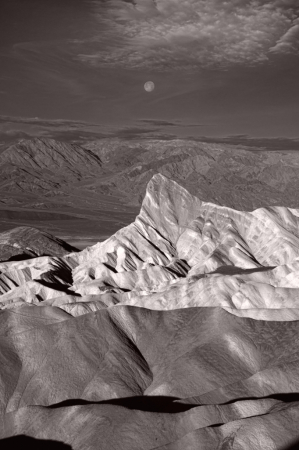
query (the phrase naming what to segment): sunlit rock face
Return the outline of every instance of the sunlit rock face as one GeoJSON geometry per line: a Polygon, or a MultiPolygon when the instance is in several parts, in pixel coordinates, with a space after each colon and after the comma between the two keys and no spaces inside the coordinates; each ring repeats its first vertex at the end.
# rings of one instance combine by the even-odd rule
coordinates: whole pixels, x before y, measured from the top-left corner
{"type": "Polygon", "coordinates": [[[80,252],[62,252],[27,254],[27,259],[0,262],[0,437],[4,445],[14,444],[14,435],[25,435],[33,438],[58,441],[77,449],[199,449],[292,449],[299,443],[298,419],[299,411],[299,210],[282,207],[271,207],[245,212],[204,202],[160,173],[151,179],[139,214],[134,223],[120,230],[108,239],[80,252]]]}

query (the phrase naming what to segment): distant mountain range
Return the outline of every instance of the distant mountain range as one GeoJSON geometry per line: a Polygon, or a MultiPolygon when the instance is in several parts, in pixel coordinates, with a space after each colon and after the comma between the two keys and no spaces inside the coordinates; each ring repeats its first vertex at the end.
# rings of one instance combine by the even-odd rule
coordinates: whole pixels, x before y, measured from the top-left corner
{"type": "Polygon", "coordinates": [[[101,170],[102,164],[100,159],[93,152],[78,146],[60,142],[49,139],[35,139],[33,140],[23,140],[5,150],[0,156],[1,184],[1,189],[25,192],[39,192],[47,194],[52,190],[67,186],[84,178],[89,178],[97,174],[101,170]]]}
{"type": "Polygon", "coordinates": [[[103,162],[103,167],[110,172],[111,176],[98,184],[102,191],[113,194],[121,192],[129,202],[140,203],[144,195],[146,185],[154,174],[160,173],[176,181],[193,194],[198,196],[205,201],[211,201],[217,204],[231,207],[241,210],[249,210],[268,205],[278,205],[299,206],[298,198],[299,186],[299,152],[269,152],[238,146],[178,140],[172,141],[148,141],[136,143],[103,143],[99,141],[85,146],[91,150],[99,156],[103,162]]]}
{"type": "Polygon", "coordinates": [[[37,202],[44,203],[45,207],[50,202],[63,207],[64,203],[72,207],[86,209],[90,207],[97,208],[97,194],[101,194],[116,197],[126,204],[139,205],[144,195],[147,183],[155,173],[160,173],[178,182],[203,200],[239,209],[249,210],[266,205],[285,205],[293,207],[298,206],[299,178],[299,155],[295,152],[265,152],[238,146],[179,140],[167,141],[123,141],[107,139],[88,143],[83,147],[48,139],[21,140],[5,150],[0,156],[0,192],[8,203],[23,206],[37,202]],[[9,193],[13,194],[9,201],[9,193]]]}
{"type": "Polygon", "coordinates": [[[220,144],[181,140],[138,140],[104,139],[87,143],[83,146],[61,142],[50,139],[21,140],[0,153],[0,233],[16,226],[37,226],[68,241],[77,247],[77,238],[85,237],[94,241],[108,237],[122,227],[133,221],[137,214],[148,183],[152,176],[159,173],[177,182],[191,193],[204,201],[241,210],[249,211],[266,205],[295,207],[299,207],[299,153],[292,151],[287,152],[267,151],[239,145],[220,144]]]}

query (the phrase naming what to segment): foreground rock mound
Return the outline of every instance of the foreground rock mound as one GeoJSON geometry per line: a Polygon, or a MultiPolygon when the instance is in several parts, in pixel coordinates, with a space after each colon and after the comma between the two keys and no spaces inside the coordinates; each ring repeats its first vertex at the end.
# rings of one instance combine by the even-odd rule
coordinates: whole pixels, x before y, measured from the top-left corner
{"type": "Polygon", "coordinates": [[[299,443],[298,421],[299,413],[299,210],[282,207],[272,207],[244,212],[203,202],[172,181],[158,173],[149,182],[140,213],[134,222],[103,242],[82,251],[1,263],[0,362],[1,371],[0,398],[0,435],[5,445],[16,435],[61,442],[75,449],[199,449],[292,449],[299,443]]]}

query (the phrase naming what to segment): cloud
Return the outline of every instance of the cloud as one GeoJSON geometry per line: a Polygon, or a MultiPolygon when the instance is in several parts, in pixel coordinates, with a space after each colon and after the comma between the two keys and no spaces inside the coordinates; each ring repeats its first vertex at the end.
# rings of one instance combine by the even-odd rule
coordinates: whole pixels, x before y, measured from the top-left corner
{"type": "Polygon", "coordinates": [[[159,126],[167,124],[171,125],[171,122],[146,119],[137,121],[148,125],[148,127],[140,126],[129,126],[125,127],[115,126],[107,126],[79,121],[61,120],[50,120],[35,118],[13,117],[0,115],[0,151],[2,143],[10,144],[21,139],[31,139],[35,137],[42,138],[51,138],[67,142],[80,143],[87,141],[111,138],[130,139],[141,139],[165,136],[169,139],[176,136],[168,134],[160,134],[159,126]]]}
{"type": "Polygon", "coordinates": [[[22,138],[29,139],[36,137],[43,138],[53,138],[59,140],[70,142],[77,142],[104,138],[108,137],[115,132],[115,128],[102,126],[95,124],[77,121],[59,120],[50,120],[35,118],[13,117],[0,115],[0,143],[10,143],[22,138]]]}
{"type": "Polygon", "coordinates": [[[120,129],[116,131],[115,130],[114,137],[115,137],[127,139],[131,139],[138,138],[142,137],[144,135],[151,134],[159,130],[155,128],[150,128],[130,127],[124,127],[120,129]]]}
{"type": "Polygon", "coordinates": [[[168,127],[187,128],[192,128],[196,127],[197,128],[202,126],[202,124],[196,123],[197,124],[192,123],[186,124],[187,123],[182,123],[179,121],[173,122],[157,119],[139,119],[138,122],[151,125],[157,127],[168,127]]]}
{"type": "Polygon", "coordinates": [[[177,126],[180,124],[173,122],[165,121],[165,120],[147,119],[139,119],[138,122],[140,122],[148,124],[155,126],[161,127],[170,126],[177,126]]]}
{"type": "Polygon", "coordinates": [[[278,53],[287,53],[298,52],[299,46],[299,19],[298,19],[293,22],[293,26],[287,30],[287,31],[277,42],[270,50],[270,51],[278,53]]]}
{"type": "Polygon", "coordinates": [[[293,138],[295,139],[282,137],[272,138],[263,138],[253,137],[246,135],[230,135],[232,136],[218,137],[214,137],[200,136],[195,139],[201,141],[234,145],[240,145],[245,147],[249,147],[255,149],[273,151],[298,151],[299,145],[299,139],[293,138]]]}
{"type": "Polygon", "coordinates": [[[298,0],[131,0],[108,0],[104,1],[93,0],[94,11],[100,25],[105,31],[105,46],[100,45],[103,37],[99,38],[98,47],[95,39],[93,51],[80,55],[80,59],[95,65],[108,66],[121,66],[129,68],[147,68],[160,70],[173,69],[192,69],[200,67],[227,67],[233,64],[244,64],[255,65],[268,60],[269,56],[279,52],[298,52],[299,48],[298,36],[299,32],[298,16],[299,12],[298,0]],[[111,46],[107,45],[107,36],[111,36],[111,46]]]}

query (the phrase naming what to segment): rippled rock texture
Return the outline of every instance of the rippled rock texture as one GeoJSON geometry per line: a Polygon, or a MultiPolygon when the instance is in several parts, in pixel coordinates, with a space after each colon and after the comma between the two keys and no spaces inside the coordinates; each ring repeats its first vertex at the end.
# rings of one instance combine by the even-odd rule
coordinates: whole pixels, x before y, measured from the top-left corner
{"type": "Polygon", "coordinates": [[[159,173],[149,182],[141,210],[135,221],[106,240],[82,251],[34,257],[20,261],[0,262],[0,375],[0,436],[3,447],[38,443],[76,449],[160,449],[236,449],[296,449],[299,444],[299,210],[282,207],[270,207],[244,212],[204,202],[159,173]]]}

